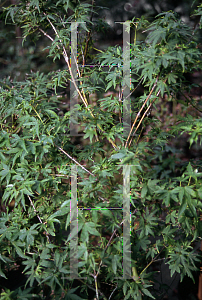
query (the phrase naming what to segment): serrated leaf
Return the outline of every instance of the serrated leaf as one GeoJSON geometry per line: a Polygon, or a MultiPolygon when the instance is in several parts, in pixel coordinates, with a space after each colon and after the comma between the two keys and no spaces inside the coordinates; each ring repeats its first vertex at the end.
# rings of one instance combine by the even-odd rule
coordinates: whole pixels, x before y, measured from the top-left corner
{"type": "Polygon", "coordinates": [[[144,288],[143,287],[142,291],[145,295],[151,297],[149,298],[155,299],[155,297],[153,297],[149,290],[148,290],[144,288]]]}
{"type": "Polygon", "coordinates": [[[147,189],[147,184],[144,184],[142,189],[141,192],[141,198],[143,198],[144,199],[147,194],[148,188],[147,189]]]}
{"type": "Polygon", "coordinates": [[[182,200],[182,203],[179,209],[178,214],[178,218],[183,214],[187,206],[187,202],[185,198],[182,200]]]}

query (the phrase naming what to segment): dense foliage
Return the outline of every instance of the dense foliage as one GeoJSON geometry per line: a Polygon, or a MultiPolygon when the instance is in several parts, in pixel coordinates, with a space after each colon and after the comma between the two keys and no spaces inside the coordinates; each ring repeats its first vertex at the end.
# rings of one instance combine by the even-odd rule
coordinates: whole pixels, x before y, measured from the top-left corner
{"type": "MultiPolygon", "coordinates": [[[[38,72],[27,74],[25,80],[20,82],[7,78],[1,81],[0,100],[0,174],[2,197],[0,225],[1,277],[5,278],[18,265],[22,269],[25,281],[13,290],[6,288],[6,283],[2,285],[1,299],[134,299],[161,298],[164,290],[154,291],[152,265],[161,258],[170,267],[171,274],[180,273],[182,280],[185,275],[191,276],[201,258],[193,251],[193,242],[200,240],[202,233],[201,220],[202,200],[201,174],[202,161],[180,161],[177,147],[169,144],[170,139],[183,133],[188,133],[190,145],[200,143],[202,123],[199,113],[201,103],[190,95],[192,85],[185,80],[185,75],[201,70],[201,50],[196,38],[197,27],[193,29],[187,25],[172,11],[160,13],[152,23],[143,18],[131,20],[131,30],[144,31],[146,36],[144,41],[133,40],[130,44],[130,67],[131,81],[123,77],[123,50],[120,46],[110,47],[105,51],[95,49],[93,37],[99,36],[99,31],[108,29],[108,25],[102,20],[92,21],[97,7],[82,1],[44,1],[35,0],[20,2],[5,9],[3,15],[6,21],[11,20],[23,29],[23,39],[30,35],[35,41],[44,35],[49,41],[48,51],[53,60],[65,60],[65,68],[46,74],[38,72]],[[78,279],[71,279],[70,259],[71,243],[77,231],[70,234],[72,216],[69,204],[75,192],[71,190],[77,179],[78,187],[76,195],[78,199],[78,279]],[[176,115],[173,123],[164,128],[158,115],[158,105],[166,107],[169,102],[174,103],[179,100],[182,107],[194,107],[198,114],[176,115]],[[71,68],[71,22],[78,22],[78,50],[77,79],[71,68]],[[128,219],[123,220],[123,200],[130,194],[130,231],[131,253],[121,228],[128,219]],[[127,109],[124,91],[130,88],[132,125],[127,135],[123,134],[122,113],[127,109]],[[62,108],[61,102],[69,102],[67,91],[70,81],[76,92],[73,96],[78,97],[78,105],[62,108]],[[124,275],[122,268],[122,248],[131,256],[131,271],[124,275]],[[71,127],[78,117],[79,135],[72,135],[71,127]],[[130,179],[130,193],[125,189],[130,179]],[[14,208],[10,205],[14,199],[14,208]]],[[[201,5],[194,14],[201,15],[201,5]]]]}

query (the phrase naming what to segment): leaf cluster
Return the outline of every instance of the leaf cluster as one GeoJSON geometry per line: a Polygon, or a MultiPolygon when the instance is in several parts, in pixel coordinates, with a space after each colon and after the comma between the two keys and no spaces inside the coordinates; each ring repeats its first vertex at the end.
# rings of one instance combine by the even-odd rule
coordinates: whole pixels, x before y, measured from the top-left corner
{"type": "MultiPolygon", "coordinates": [[[[88,38],[93,28],[90,14],[94,12],[94,6],[81,1],[22,1],[5,9],[5,20],[10,19],[24,29],[24,38],[33,33],[37,39],[42,34],[50,40],[49,55],[55,60],[64,60],[67,68],[46,74],[38,72],[29,74],[22,83],[6,79],[1,81],[0,98],[0,182],[2,194],[2,208],[0,220],[1,276],[6,278],[7,270],[12,270],[12,265],[19,259],[26,279],[26,284],[13,290],[2,290],[1,297],[7,296],[11,299],[25,299],[29,297],[59,299],[143,299],[154,298],[150,266],[160,259],[169,265],[171,276],[176,272],[181,274],[181,280],[186,274],[192,278],[200,257],[193,251],[195,241],[199,240],[202,234],[201,223],[202,196],[201,181],[201,160],[197,168],[190,161],[181,166],[179,175],[176,171],[179,151],[169,146],[169,138],[184,132],[190,134],[190,144],[199,142],[201,133],[200,118],[187,117],[178,119],[178,124],[173,126],[171,132],[163,132],[154,118],[150,121],[147,114],[156,100],[156,105],[161,102],[164,95],[173,95],[184,88],[184,72],[193,72],[201,67],[201,50],[196,47],[197,43],[188,26],[181,21],[174,12],[160,13],[154,22],[147,27],[148,34],[145,41],[130,44],[130,49],[123,53],[121,46],[110,47],[94,56],[91,62],[98,64],[93,67],[76,65],[78,78],[72,72],[69,58],[71,34],[70,22],[76,21],[81,24],[83,30],[79,38],[88,45],[88,38]],[[141,85],[143,90],[131,103],[132,126],[127,135],[123,134],[122,115],[127,106],[124,102],[129,96],[133,97],[141,85]],[[71,109],[62,109],[61,102],[65,97],[66,89],[70,81],[75,89],[74,96],[79,102],[71,109]],[[78,277],[76,282],[69,276],[72,274],[70,254],[76,250],[78,262],[78,277]],[[127,278],[123,277],[122,262],[123,246],[127,254],[131,254],[131,270],[126,271],[127,278]],[[131,83],[125,73],[124,66],[127,61],[127,51],[130,53],[131,83]],[[152,126],[148,140],[146,135],[140,136],[144,126],[152,126]],[[78,212],[75,217],[72,207],[72,198],[77,199],[78,212]],[[82,133],[82,137],[72,135],[72,124],[82,133]],[[128,221],[130,241],[126,242],[125,225],[128,221]],[[9,203],[15,199],[15,207],[9,210],[9,203]],[[131,88],[129,95],[125,96],[124,91],[131,88]],[[129,199],[129,205],[122,200],[129,199]],[[124,222],[123,217],[124,212],[126,217],[124,222]]],[[[80,44],[81,56],[85,64],[86,58],[85,49],[80,44]]]]}

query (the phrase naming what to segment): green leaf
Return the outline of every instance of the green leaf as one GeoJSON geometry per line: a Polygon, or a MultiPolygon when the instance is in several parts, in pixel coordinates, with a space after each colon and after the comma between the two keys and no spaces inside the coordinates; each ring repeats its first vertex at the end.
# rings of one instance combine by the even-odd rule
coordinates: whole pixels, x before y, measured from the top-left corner
{"type": "Polygon", "coordinates": [[[19,248],[15,242],[12,242],[12,244],[13,244],[18,255],[22,258],[28,259],[27,258],[27,257],[22,251],[20,247],[19,248]]]}
{"type": "Polygon", "coordinates": [[[197,218],[197,214],[196,209],[194,203],[194,202],[191,198],[189,194],[185,194],[186,196],[188,206],[192,214],[195,218],[197,218]]]}
{"type": "Polygon", "coordinates": [[[2,271],[0,267],[0,276],[6,279],[8,279],[4,273],[2,271]]]}
{"type": "Polygon", "coordinates": [[[151,293],[148,291],[150,290],[148,290],[144,288],[143,287],[142,291],[145,295],[153,299],[155,299],[155,297],[153,297],[151,293]]]}
{"type": "Polygon", "coordinates": [[[187,202],[185,196],[184,199],[183,198],[182,203],[179,209],[178,214],[178,218],[182,217],[181,216],[184,212],[187,207],[187,202]]]}
{"type": "Polygon", "coordinates": [[[122,152],[115,154],[110,157],[113,159],[123,159],[121,158],[125,157],[125,153],[120,153],[122,152]]]}
{"type": "Polygon", "coordinates": [[[142,189],[141,192],[141,198],[145,199],[144,198],[146,197],[148,189],[147,186],[147,184],[144,184],[142,189]]]}

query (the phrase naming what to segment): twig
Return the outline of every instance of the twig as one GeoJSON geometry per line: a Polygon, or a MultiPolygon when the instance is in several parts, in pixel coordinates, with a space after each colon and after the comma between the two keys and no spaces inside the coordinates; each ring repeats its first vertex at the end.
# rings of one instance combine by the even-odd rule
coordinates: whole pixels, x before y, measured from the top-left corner
{"type": "MultiPolygon", "coordinates": [[[[137,126],[134,132],[134,134],[135,134],[142,122],[145,116],[151,107],[158,96],[160,92],[160,90],[159,90],[156,96],[150,104],[144,113],[137,126]]],[[[132,141],[132,137],[128,146],[129,148],[130,146],[132,141]]]]}
{"type": "Polygon", "coordinates": [[[149,263],[143,270],[140,274],[140,275],[152,264],[161,253],[165,248],[167,246],[163,246],[163,248],[161,250],[149,263]]]}
{"type": "MultiPolygon", "coordinates": [[[[68,67],[72,81],[75,87],[75,88],[84,104],[87,109],[90,113],[93,118],[94,118],[94,116],[91,110],[88,106],[87,100],[86,97],[82,95],[78,87],[77,86],[75,79],[73,75],[69,61],[69,59],[65,48],[63,44],[62,46],[63,52],[63,56],[68,67]]],[[[47,19],[55,33],[58,38],[59,38],[59,35],[55,27],[46,14],[45,12],[44,14],[47,18],[47,19]]],[[[115,149],[117,150],[118,148],[114,142],[113,142],[111,138],[108,138],[109,142],[111,143],[114,148],[115,149]]],[[[102,132],[104,131],[100,125],[98,123],[98,127],[102,132]]],[[[62,45],[62,41],[59,39],[61,43],[62,45]]],[[[59,45],[58,47],[57,45],[58,49],[60,49],[59,45]]],[[[48,36],[46,33],[45,35],[48,37],[48,36]]],[[[52,37],[51,40],[53,41],[52,37]]]]}
{"type": "MultiPolygon", "coordinates": [[[[74,83],[75,88],[77,91],[84,104],[86,107],[87,109],[88,107],[88,105],[85,101],[79,89],[78,88],[73,75],[72,72],[71,67],[70,65],[68,56],[65,48],[63,44],[62,46],[63,52],[63,56],[65,60],[66,64],[67,62],[68,68],[72,79],[73,85],[74,83]]],[[[59,37],[59,35],[55,27],[46,14],[47,13],[43,13],[46,15],[47,19],[50,24],[56,35],[60,41],[61,43],[62,44],[61,38],[60,40],[59,37]]],[[[59,45],[58,47],[60,48],[59,45]]]]}
{"type": "MultiPolygon", "coordinates": [[[[96,293],[96,300],[99,300],[98,285],[97,284],[97,278],[96,273],[95,275],[91,274],[89,275],[92,275],[95,281],[96,293]]],[[[95,273],[95,269],[94,272],[95,273]]]]}
{"type": "Polygon", "coordinates": [[[143,81],[144,77],[143,76],[137,85],[132,91],[133,92],[129,93],[130,94],[126,97],[124,98],[126,99],[131,96],[134,91],[138,88],[142,81],[143,81]]]}
{"type": "MultiPolygon", "coordinates": [[[[35,213],[36,213],[37,218],[38,218],[40,223],[43,224],[42,220],[41,219],[37,213],[36,209],[32,201],[30,196],[28,195],[29,200],[33,208],[35,213]]],[[[49,243],[50,243],[50,241],[47,231],[45,231],[46,236],[49,243]]]]}
{"type": "MultiPolygon", "coordinates": [[[[157,93],[157,94],[146,110],[143,115],[138,124],[134,132],[134,135],[141,124],[145,116],[150,109],[156,99],[159,95],[161,90],[160,89],[157,93]]],[[[131,141],[132,143],[132,137],[131,139],[128,147],[130,147],[131,141]]],[[[167,80],[167,77],[164,81],[164,84],[167,80]]],[[[149,95],[146,100],[148,100],[148,97],[152,96],[150,95],[149,95]]],[[[152,90],[154,87],[153,85],[153,87],[152,90]]],[[[150,94],[152,91],[151,89],[151,91],[150,94]]],[[[135,121],[134,124],[136,121],[135,119],[135,121]]],[[[158,80],[158,77],[157,78],[158,80]]],[[[155,85],[156,87],[156,84],[155,85]]]]}
{"type": "MultiPolygon", "coordinates": [[[[201,110],[194,105],[193,102],[192,98],[194,97],[190,96],[191,99],[190,99],[184,94],[180,91],[179,92],[180,94],[186,98],[187,102],[191,102],[190,103],[195,109],[201,113],[202,113],[202,110],[201,110]]],[[[200,84],[199,87],[201,87],[200,84]]]]}
{"type": "MultiPolygon", "coordinates": [[[[53,42],[54,40],[54,39],[40,28],[39,27],[39,31],[40,31],[53,42]]],[[[59,49],[59,46],[58,47],[59,49]]]]}
{"type": "Polygon", "coordinates": [[[140,109],[131,128],[131,129],[126,142],[125,147],[126,148],[131,135],[134,127],[137,121],[138,117],[139,117],[141,112],[149,99],[150,98],[153,91],[156,86],[158,81],[159,75],[158,75],[154,84],[148,96],[140,109]]]}
{"type": "Polygon", "coordinates": [[[89,171],[84,167],[80,164],[73,158],[65,151],[60,147],[56,145],[56,147],[68,157],[73,161],[84,170],[91,175],[95,177],[95,175],[89,171]]]}
{"type": "Polygon", "coordinates": [[[112,299],[111,298],[111,297],[117,288],[118,284],[118,282],[116,286],[110,295],[109,299],[108,300],[112,299]]]}

